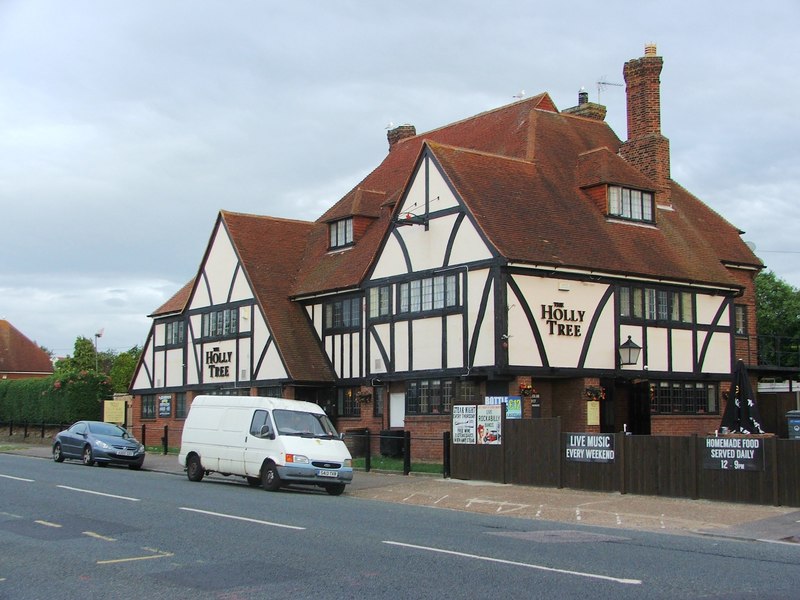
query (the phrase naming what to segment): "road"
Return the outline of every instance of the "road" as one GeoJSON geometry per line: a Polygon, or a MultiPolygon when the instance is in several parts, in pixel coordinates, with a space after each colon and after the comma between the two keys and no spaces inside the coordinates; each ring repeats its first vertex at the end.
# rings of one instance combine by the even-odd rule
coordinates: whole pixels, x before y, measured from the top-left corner
{"type": "Polygon", "coordinates": [[[151,599],[260,598],[439,598],[540,597],[565,598],[796,598],[800,589],[800,546],[789,544],[774,544],[581,526],[393,504],[349,496],[332,497],[321,491],[289,490],[269,493],[236,480],[208,480],[196,484],[179,475],[117,468],[87,468],[76,462],[59,463],[0,453],[0,599],[147,597],[151,599]]]}

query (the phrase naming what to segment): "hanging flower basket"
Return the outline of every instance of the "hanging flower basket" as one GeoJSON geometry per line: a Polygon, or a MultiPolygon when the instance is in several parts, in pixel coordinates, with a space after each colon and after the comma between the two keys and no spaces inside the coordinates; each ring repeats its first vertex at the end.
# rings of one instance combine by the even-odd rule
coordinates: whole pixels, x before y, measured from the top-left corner
{"type": "Polygon", "coordinates": [[[589,401],[595,401],[604,400],[606,397],[606,393],[604,388],[600,386],[590,386],[585,389],[585,395],[589,401]]]}
{"type": "Polygon", "coordinates": [[[361,404],[365,404],[370,403],[372,399],[372,395],[371,391],[367,388],[361,388],[356,392],[355,397],[357,401],[361,404]]]}
{"type": "Polygon", "coordinates": [[[522,397],[531,397],[535,392],[535,390],[531,384],[523,384],[519,386],[519,392],[522,397]]]}

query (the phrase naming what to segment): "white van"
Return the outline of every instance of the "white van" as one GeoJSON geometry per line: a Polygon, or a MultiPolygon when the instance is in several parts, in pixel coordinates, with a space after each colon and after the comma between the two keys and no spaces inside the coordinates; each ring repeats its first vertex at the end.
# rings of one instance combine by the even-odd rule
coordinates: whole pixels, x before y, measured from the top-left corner
{"type": "Polygon", "coordinates": [[[264,397],[222,396],[198,396],[193,400],[183,429],[179,460],[191,481],[201,481],[205,475],[214,472],[245,477],[251,486],[263,485],[266,490],[274,491],[287,484],[308,484],[323,487],[330,495],[340,495],[353,477],[351,454],[320,406],[307,402],[264,397]]]}

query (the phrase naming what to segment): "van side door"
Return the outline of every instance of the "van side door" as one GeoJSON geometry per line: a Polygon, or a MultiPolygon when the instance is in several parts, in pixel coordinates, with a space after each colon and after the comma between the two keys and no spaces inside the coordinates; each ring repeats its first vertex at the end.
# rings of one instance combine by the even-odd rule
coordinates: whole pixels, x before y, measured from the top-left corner
{"type": "Polygon", "coordinates": [[[274,456],[279,452],[280,444],[278,440],[275,425],[268,410],[264,409],[258,409],[254,411],[245,445],[244,458],[245,463],[244,467],[245,475],[253,477],[260,477],[261,466],[266,458],[274,456]]]}

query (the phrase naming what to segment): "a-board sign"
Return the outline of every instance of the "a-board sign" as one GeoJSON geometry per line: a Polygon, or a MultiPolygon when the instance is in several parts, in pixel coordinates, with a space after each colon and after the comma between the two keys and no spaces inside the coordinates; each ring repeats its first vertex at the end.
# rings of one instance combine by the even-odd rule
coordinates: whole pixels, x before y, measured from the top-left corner
{"type": "Polygon", "coordinates": [[[614,461],[615,457],[614,440],[614,434],[565,433],[565,456],[568,461],[609,463],[614,461]]]}
{"type": "Polygon", "coordinates": [[[703,458],[703,469],[724,470],[763,471],[765,467],[764,450],[764,439],[755,437],[708,437],[704,439],[703,458]]]}

